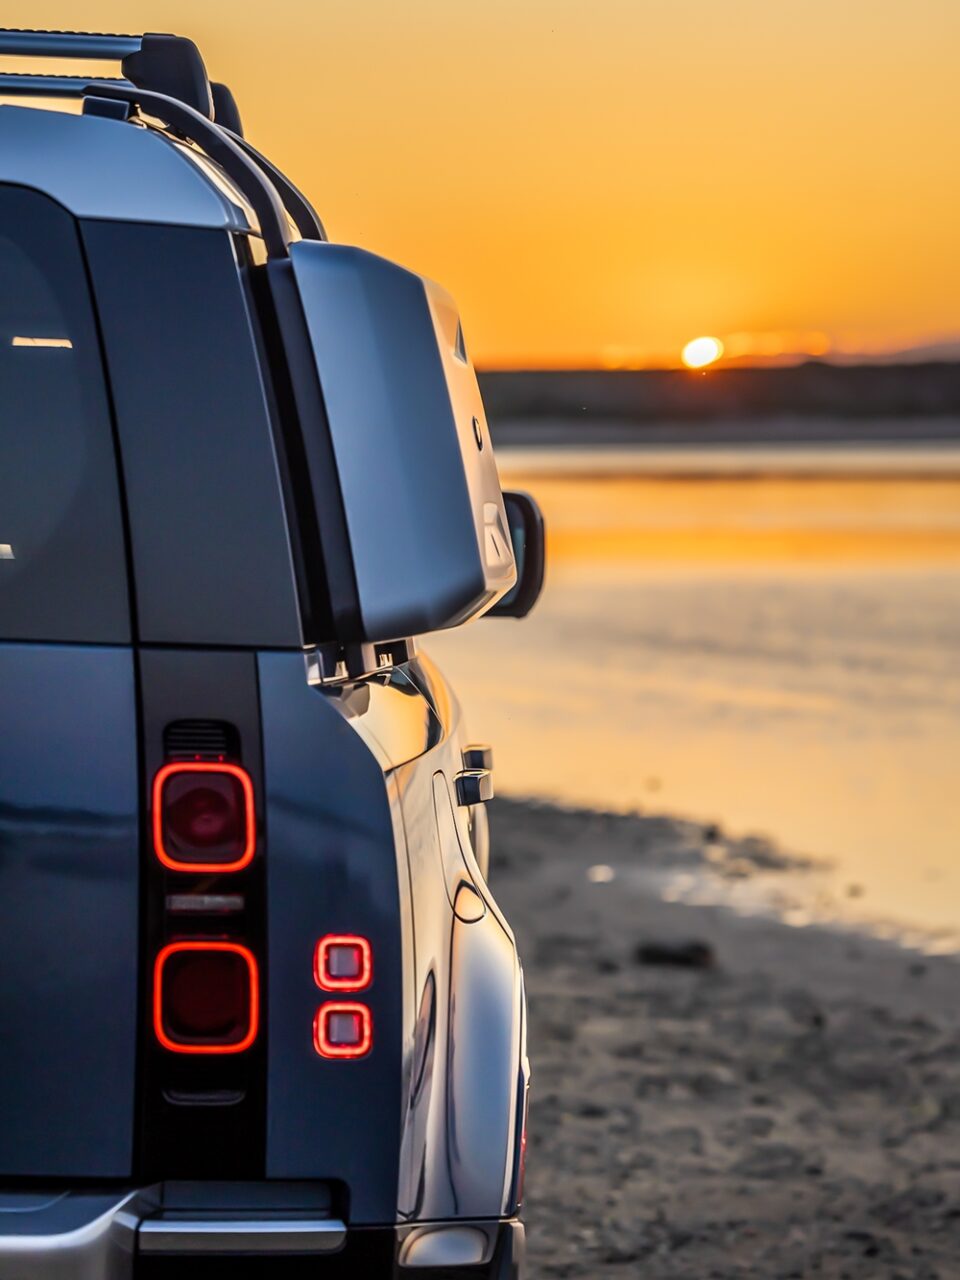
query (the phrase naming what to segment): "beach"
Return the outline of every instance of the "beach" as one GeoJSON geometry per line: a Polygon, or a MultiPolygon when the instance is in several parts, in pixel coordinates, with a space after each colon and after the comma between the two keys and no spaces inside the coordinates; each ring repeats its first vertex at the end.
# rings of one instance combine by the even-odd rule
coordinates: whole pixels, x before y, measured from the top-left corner
{"type": "Polygon", "coordinates": [[[516,932],[526,974],[532,1071],[527,1205],[531,1278],[935,1280],[960,1278],[960,829],[955,768],[960,754],[960,450],[950,445],[858,445],[504,449],[499,457],[505,485],[532,491],[547,515],[548,575],[543,599],[526,622],[484,621],[426,645],[456,686],[472,736],[493,744],[498,798],[492,805],[492,889],[516,932]]]}
{"type": "Polygon", "coordinates": [[[774,852],[731,841],[715,830],[669,818],[607,814],[499,799],[491,812],[494,854],[490,885],[516,931],[526,971],[533,1076],[526,1205],[532,1278],[613,1276],[651,1278],[830,1277],[944,1280],[960,1275],[960,1013],[957,1006],[958,963],[852,933],[790,926],[769,917],[736,915],[725,907],[663,902],[634,872],[705,860],[721,844],[729,857],[770,874],[774,852]]]}

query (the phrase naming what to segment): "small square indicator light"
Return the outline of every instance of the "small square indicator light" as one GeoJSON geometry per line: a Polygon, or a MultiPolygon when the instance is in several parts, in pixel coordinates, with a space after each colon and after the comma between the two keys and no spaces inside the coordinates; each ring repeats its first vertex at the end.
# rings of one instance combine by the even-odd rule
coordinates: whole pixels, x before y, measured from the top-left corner
{"type": "Polygon", "coordinates": [[[367,939],[353,935],[327,935],[317,943],[314,959],[314,977],[318,986],[325,991],[358,992],[368,988],[372,981],[372,949],[367,939]]]}
{"type": "Polygon", "coordinates": [[[314,1047],[319,1055],[326,1058],[356,1059],[366,1056],[372,1047],[372,1016],[368,1007],[358,1003],[331,1003],[323,1004],[316,1014],[314,1022],[314,1047]]]}

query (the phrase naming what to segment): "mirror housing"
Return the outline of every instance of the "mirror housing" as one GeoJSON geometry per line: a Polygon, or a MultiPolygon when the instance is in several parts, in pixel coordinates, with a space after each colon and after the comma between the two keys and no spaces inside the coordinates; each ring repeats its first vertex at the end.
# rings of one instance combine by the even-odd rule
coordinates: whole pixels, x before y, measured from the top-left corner
{"type": "Polygon", "coordinates": [[[542,593],[545,570],[545,524],[539,505],[529,494],[519,491],[504,491],[503,496],[517,570],[517,583],[488,612],[486,616],[524,618],[532,609],[542,593]]]}

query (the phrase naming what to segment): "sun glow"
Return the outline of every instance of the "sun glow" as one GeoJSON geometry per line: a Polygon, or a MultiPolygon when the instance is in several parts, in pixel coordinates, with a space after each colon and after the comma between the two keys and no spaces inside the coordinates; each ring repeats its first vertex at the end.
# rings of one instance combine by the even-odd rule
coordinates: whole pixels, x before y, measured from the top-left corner
{"type": "Polygon", "coordinates": [[[724,349],[723,343],[719,339],[708,336],[702,336],[692,340],[685,345],[681,354],[682,361],[689,368],[693,369],[702,368],[715,362],[723,355],[724,349]]]}

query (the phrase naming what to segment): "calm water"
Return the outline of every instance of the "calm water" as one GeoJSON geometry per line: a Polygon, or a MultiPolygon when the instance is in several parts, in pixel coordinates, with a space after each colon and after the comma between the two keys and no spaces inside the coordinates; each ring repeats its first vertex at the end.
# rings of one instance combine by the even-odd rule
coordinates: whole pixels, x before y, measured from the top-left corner
{"type": "Polygon", "coordinates": [[[563,455],[503,455],[504,484],[528,489],[540,499],[550,526],[550,574],[543,602],[526,622],[484,621],[426,646],[461,690],[473,736],[495,744],[500,790],[582,804],[676,814],[717,822],[733,834],[765,833],[782,847],[829,863],[788,883],[683,875],[662,887],[667,896],[722,900],[742,910],[775,908],[794,924],[820,919],[850,921],[933,948],[952,949],[960,934],[960,454],[923,455],[893,467],[863,454],[820,467],[812,454],[777,468],[730,451],[682,468],[620,453],[613,464],[563,455]]]}

